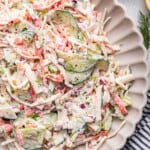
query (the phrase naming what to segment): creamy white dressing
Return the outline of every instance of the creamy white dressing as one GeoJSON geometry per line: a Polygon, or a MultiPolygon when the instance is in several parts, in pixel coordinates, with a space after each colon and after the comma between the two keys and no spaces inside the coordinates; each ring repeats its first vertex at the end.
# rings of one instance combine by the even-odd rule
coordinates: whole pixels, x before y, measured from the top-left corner
{"type": "MultiPolygon", "coordinates": [[[[124,68],[120,67],[119,62],[114,59],[114,55],[120,50],[120,46],[110,44],[107,34],[104,30],[104,26],[110,20],[106,9],[100,13],[94,10],[95,6],[88,0],[79,1],[65,0],[24,0],[13,0],[9,2],[6,0],[5,3],[0,2],[0,49],[3,49],[0,53],[0,82],[3,86],[1,91],[0,100],[0,129],[7,133],[8,137],[4,136],[5,140],[1,145],[8,145],[11,149],[11,144],[15,145],[16,149],[20,150],[33,147],[35,149],[42,146],[48,150],[63,150],[64,146],[72,148],[86,143],[86,150],[90,149],[89,146],[93,144],[98,146],[92,148],[98,149],[102,142],[108,139],[102,137],[101,132],[108,133],[111,128],[113,117],[123,119],[128,111],[126,107],[131,105],[131,100],[128,96],[128,90],[130,83],[134,80],[134,76],[128,67],[124,68]],[[84,63],[91,61],[94,65],[88,66],[84,63]],[[15,120],[7,122],[2,118],[9,119],[15,120]],[[4,130],[2,125],[8,125],[5,127],[11,127],[4,130]],[[67,62],[71,63],[66,67],[67,62]],[[31,135],[34,140],[30,139],[31,135]],[[57,14],[57,18],[53,17],[57,14]]],[[[124,121],[117,131],[112,135],[108,135],[108,138],[114,136],[123,125],[124,121]]]]}

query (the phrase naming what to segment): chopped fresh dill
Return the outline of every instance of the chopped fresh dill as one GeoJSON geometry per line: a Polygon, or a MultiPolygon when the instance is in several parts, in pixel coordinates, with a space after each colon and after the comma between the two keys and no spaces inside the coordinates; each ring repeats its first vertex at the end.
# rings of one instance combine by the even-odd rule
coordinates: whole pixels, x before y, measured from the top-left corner
{"type": "Polygon", "coordinates": [[[142,35],[144,40],[144,44],[147,49],[150,47],[150,27],[149,29],[150,25],[150,24],[148,16],[145,16],[140,10],[139,16],[139,20],[138,23],[139,21],[139,26],[138,26],[140,31],[142,35]]]}

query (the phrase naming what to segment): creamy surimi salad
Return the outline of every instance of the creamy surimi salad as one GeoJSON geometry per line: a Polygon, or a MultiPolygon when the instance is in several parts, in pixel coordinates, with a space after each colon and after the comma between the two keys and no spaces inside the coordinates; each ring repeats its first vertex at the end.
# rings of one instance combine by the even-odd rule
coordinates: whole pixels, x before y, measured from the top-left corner
{"type": "Polygon", "coordinates": [[[117,118],[123,121],[128,112],[127,107],[131,105],[131,99],[128,95],[128,90],[134,77],[129,66],[121,67],[114,56],[121,48],[110,43],[107,34],[104,30],[104,26],[111,19],[106,15],[106,11],[98,13],[94,8],[95,6],[88,0],[1,0],[0,3],[0,137],[4,139],[2,146],[7,145],[10,150],[14,147],[18,150],[71,150],[83,144],[87,145],[85,150],[90,149],[94,150],[98,149],[103,140],[112,136],[108,135],[112,125],[113,118],[117,118]]]}

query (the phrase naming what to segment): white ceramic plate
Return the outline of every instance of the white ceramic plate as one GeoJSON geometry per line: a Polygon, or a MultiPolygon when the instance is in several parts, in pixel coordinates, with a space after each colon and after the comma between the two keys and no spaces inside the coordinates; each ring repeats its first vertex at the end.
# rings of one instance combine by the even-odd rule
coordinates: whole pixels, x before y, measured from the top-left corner
{"type": "MultiPolygon", "coordinates": [[[[136,79],[133,85],[130,89],[129,94],[132,97],[133,101],[133,106],[130,108],[128,116],[126,117],[126,121],[127,121],[125,125],[119,132],[116,136],[110,139],[105,141],[100,149],[103,150],[116,150],[122,148],[126,141],[127,137],[129,137],[134,131],[136,123],[140,120],[142,113],[142,109],[144,106],[146,102],[146,92],[148,88],[148,82],[147,78],[148,72],[148,68],[146,62],[147,54],[145,49],[142,43],[142,39],[134,24],[128,17],[124,9],[114,0],[92,0],[94,1],[92,2],[97,4],[95,9],[99,11],[103,11],[106,7],[108,10],[108,15],[113,18],[111,20],[107,25],[105,29],[110,40],[112,44],[121,44],[121,52],[116,56],[119,60],[121,65],[130,65],[133,73],[135,75],[136,79]]],[[[112,128],[112,131],[116,130],[120,123],[120,121],[116,120],[114,120],[112,128]]],[[[0,147],[0,150],[5,150],[5,148],[0,147]]],[[[84,149],[86,148],[82,148],[80,149],[84,149]]]]}
{"type": "MultiPolygon", "coordinates": [[[[133,22],[127,15],[127,13],[123,7],[116,2],[118,1],[112,0],[93,0],[93,2],[97,3],[96,9],[99,11],[103,11],[105,7],[106,8],[108,9],[108,15],[112,18],[108,25],[106,26],[105,31],[107,31],[107,34],[112,44],[120,44],[121,46],[121,52],[116,56],[119,60],[121,65],[127,65],[131,66],[132,71],[136,79],[133,85],[130,89],[129,94],[132,97],[133,103],[132,107],[130,108],[128,116],[126,118],[126,124],[115,137],[104,142],[104,143],[101,148],[103,150],[116,150],[122,148],[125,143],[127,138],[134,132],[136,124],[140,119],[142,114],[142,109],[145,104],[147,100],[146,96],[146,92],[148,88],[149,83],[147,77],[148,73],[148,69],[146,61],[147,59],[147,53],[142,43],[143,43],[142,38],[136,27],[133,22]]],[[[118,120],[115,120],[112,127],[112,130],[115,130],[120,123],[118,120]]]]}

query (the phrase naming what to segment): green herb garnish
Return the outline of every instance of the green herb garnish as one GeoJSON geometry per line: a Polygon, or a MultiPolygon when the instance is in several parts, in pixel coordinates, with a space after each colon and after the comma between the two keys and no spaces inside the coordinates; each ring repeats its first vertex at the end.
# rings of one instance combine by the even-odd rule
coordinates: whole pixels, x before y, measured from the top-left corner
{"type": "Polygon", "coordinates": [[[141,12],[140,12],[139,16],[139,20],[138,23],[139,21],[139,26],[138,26],[140,31],[143,36],[145,48],[146,46],[147,50],[150,46],[150,27],[149,29],[150,25],[149,18],[146,16],[141,12]]]}
{"type": "Polygon", "coordinates": [[[31,119],[37,120],[38,116],[38,114],[32,113],[34,114],[31,114],[27,117],[33,118],[31,119]]]}

